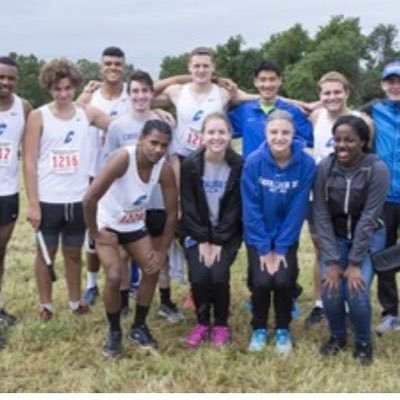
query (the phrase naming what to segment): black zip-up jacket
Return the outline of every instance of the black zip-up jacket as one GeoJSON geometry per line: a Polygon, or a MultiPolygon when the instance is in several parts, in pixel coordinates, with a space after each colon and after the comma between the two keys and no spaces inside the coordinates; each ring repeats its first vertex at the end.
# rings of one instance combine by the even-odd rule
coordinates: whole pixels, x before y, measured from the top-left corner
{"type": "Polygon", "coordinates": [[[224,193],[220,201],[219,220],[217,226],[212,226],[209,216],[209,210],[205,193],[203,187],[202,179],[204,171],[204,158],[205,148],[202,147],[187,157],[183,162],[181,168],[181,178],[180,187],[182,218],[180,229],[181,237],[189,236],[199,242],[208,242],[220,245],[224,245],[231,240],[238,241],[240,246],[242,235],[241,199],[240,190],[240,181],[243,164],[242,157],[233,150],[228,148],[226,153],[225,160],[230,168],[230,172],[224,193]]]}
{"type": "Polygon", "coordinates": [[[388,186],[389,177],[386,165],[373,154],[366,154],[358,166],[346,168],[341,166],[334,155],[330,155],[319,164],[317,176],[313,189],[314,196],[313,209],[316,233],[323,253],[328,261],[338,263],[340,258],[336,245],[335,236],[346,238],[352,241],[352,245],[349,255],[349,263],[360,266],[368,251],[370,238],[374,230],[379,227],[388,186]]]}

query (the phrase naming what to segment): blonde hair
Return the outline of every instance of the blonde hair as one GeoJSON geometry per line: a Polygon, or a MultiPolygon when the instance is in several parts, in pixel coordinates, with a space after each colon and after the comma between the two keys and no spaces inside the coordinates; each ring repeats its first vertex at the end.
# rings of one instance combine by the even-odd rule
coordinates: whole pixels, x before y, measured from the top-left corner
{"type": "Polygon", "coordinates": [[[214,112],[206,116],[202,123],[201,132],[204,133],[206,126],[207,123],[211,120],[217,119],[220,120],[224,121],[227,127],[229,132],[232,134],[233,128],[232,130],[232,126],[228,118],[225,114],[218,112],[214,112]]]}
{"type": "Polygon", "coordinates": [[[349,93],[349,83],[346,77],[340,73],[336,71],[329,71],[329,72],[323,75],[320,79],[318,83],[318,86],[320,90],[322,89],[321,85],[327,82],[336,82],[341,83],[346,93],[349,93]]]}

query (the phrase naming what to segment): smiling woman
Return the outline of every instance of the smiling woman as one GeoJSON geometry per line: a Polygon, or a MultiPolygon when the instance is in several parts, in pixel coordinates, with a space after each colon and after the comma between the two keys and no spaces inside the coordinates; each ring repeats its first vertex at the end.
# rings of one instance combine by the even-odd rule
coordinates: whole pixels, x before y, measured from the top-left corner
{"type": "Polygon", "coordinates": [[[371,310],[369,289],[373,278],[373,272],[370,254],[384,248],[386,235],[385,228],[381,219],[389,178],[386,165],[374,155],[369,153],[368,146],[370,135],[369,129],[363,119],[353,116],[342,116],[337,120],[332,129],[334,141],[334,153],[323,160],[319,165],[314,191],[314,200],[313,207],[315,227],[321,250],[321,260],[320,264],[323,306],[328,320],[331,337],[321,348],[321,355],[332,356],[346,347],[346,325],[345,302],[347,302],[355,338],[355,349],[353,355],[357,362],[366,365],[373,361],[371,338],[371,310]]]}
{"type": "Polygon", "coordinates": [[[274,299],[276,333],[275,338],[277,353],[286,354],[292,352],[292,340],[290,330],[292,299],[298,273],[297,248],[301,230],[306,214],[309,195],[315,172],[315,161],[305,152],[303,141],[293,139],[294,134],[293,117],[285,110],[275,110],[269,114],[266,127],[266,141],[247,158],[242,178],[242,191],[244,234],[248,250],[252,295],[252,333],[248,351],[262,351],[266,345],[269,333],[267,327],[269,311],[272,295],[274,299]]]}

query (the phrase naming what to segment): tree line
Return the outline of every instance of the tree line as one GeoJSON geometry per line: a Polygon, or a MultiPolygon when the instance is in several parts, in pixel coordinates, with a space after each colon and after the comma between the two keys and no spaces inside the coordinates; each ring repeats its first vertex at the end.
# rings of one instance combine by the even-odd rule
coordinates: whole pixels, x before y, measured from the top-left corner
{"type": "MultiPolygon", "coordinates": [[[[263,59],[271,59],[276,61],[283,71],[283,79],[282,94],[289,97],[310,101],[317,99],[317,81],[325,73],[331,70],[339,71],[348,78],[351,87],[350,106],[355,107],[381,96],[380,83],[380,76],[383,66],[394,59],[400,59],[400,49],[397,41],[398,29],[392,24],[379,24],[367,35],[362,33],[359,18],[347,18],[341,16],[333,16],[325,26],[321,26],[312,38],[299,22],[286,30],[272,35],[257,48],[244,48],[245,42],[241,35],[230,37],[226,43],[215,46],[217,75],[231,78],[244,90],[253,91],[252,77],[255,66],[263,59]]],[[[30,56],[19,55],[13,52],[9,55],[18,62],[22,78],[19,82],[18,93],[32,102],[37,107],[49,101],[48,94],[40,88],[37,79],[39,70],[44,61],[31,54],[30,56]]],[[[161,63],[160,78],[186,73],[188,52],[175,56],[165,56],[161,63]]],[[[86,81],[93,79],[100,79],[98,63],[81,58],[76,62],[86,81]]],[[[127,76],[135,67],[130,63],[126,69],[127,76]]]]}

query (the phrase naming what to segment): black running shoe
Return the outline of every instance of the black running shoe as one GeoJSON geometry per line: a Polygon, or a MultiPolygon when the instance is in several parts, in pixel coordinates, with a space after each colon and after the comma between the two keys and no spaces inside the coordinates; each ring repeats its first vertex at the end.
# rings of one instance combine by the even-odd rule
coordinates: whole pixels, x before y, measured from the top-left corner
{"type": "Polygon", "coordinates": [[[340,351],[346,348],[346,337],[338,338],[331,336],[329,340],[329,341],[322,345],[320,349],[320,353],[325,356],[330,356],[335,355],[340,351]]]}
{"type": "Polygon", "coordinates": [[[17,318],[14,316],[5,311],[6,310],[2,308],[1,310],[0,308],[0,321],[2,321],[7,324],[5,325],[11,326],[15,325],[17,322],[17,318]]]}
{"type": "Polygon", "coordinates": [[[128,338],[129,340],[139,346],[140,348],[145,349],[150,349],[155,348],[157,347],[157,343],[153,336],[152,335],[148,327],[144,324],[143,325],[137,326],[132,326],[129,333],[128,338]]]}
{"type": "Polygon", "coordinates": [[[318,324],[325,319],[325,314],[323,309],[324,308],[315,306],[312,310],[308,317],[305,320],[305,324],[307,328],[311,327],[318,324]]]}
{"type": "Polygon", "coordinates": [[[353,356],[358,363],[362,365],[366,366],[371,364],[373,360],[373,353],[372,344],[368,342],[356,342],[355,345],[355,349],[353,353],[353,356]]]}
{"type": "Polygon", "coordinates": [[[103,347],[103,353],[105,356],[113,358],[119,356],[121,353],[121,347],[122,335],[121,331],[110,331],[108,335],[107,339],[103,347]]]}

